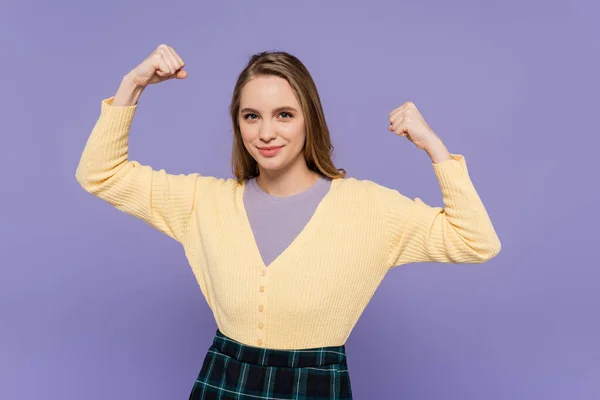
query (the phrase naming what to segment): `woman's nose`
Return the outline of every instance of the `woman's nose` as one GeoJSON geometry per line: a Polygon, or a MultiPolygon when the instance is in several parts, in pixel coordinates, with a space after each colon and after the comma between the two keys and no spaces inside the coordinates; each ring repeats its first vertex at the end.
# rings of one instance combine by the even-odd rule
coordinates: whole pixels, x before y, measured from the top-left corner
{"type": "Polygon", "coordinates": [[[260,129],[259,134],[260,138],[264,140],[268,139],[273,138],[276,136],[274,127],[270,124],[266,123],[262,123],[260,129]]]}

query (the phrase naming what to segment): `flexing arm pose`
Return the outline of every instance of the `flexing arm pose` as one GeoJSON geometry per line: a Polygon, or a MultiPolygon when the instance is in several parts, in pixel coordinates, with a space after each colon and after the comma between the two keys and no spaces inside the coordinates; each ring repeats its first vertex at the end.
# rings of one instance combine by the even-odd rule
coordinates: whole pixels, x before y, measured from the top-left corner
{"type": "Polygon", "coordinates": [[[444,207],[430,207],[419,199],[410,199],[396,191],[389,191],[382,198],[388,218],[391,235],[391,258],[389,262],[391,267],[408,263],[419,262],[481,263],[489,260],[499,253],[501,244],[485,208],[469,176],[464,156],[450,153],[437,134],[430,128],[417,108],[412,102],[406,102],[400,107],[392,111],[389,116],[389,130],[400,136],[405,137],[420,149],[425,151],[430,157],[442,191],[444,207]]]}
{"type": "Polygon", "coordinates": [[[199,179],[199,174],[179,175],[168,174],[163,170],[155,171],[150,167],[129,159],[128,154],[128,137],[139,97],[147,86],[175,78],[182,79],[188,75],[183,69],[184,62],[174,49],[166,45],[160,45],[140,64],[124,76],[114,97],[102,101],[101,114],[90,135],[80,160],[76,173],[77,180],[85,190],[106,201],[122,211],[137,217],[176,240],[181,241],[191,214],[195,189],[199,179]]]}

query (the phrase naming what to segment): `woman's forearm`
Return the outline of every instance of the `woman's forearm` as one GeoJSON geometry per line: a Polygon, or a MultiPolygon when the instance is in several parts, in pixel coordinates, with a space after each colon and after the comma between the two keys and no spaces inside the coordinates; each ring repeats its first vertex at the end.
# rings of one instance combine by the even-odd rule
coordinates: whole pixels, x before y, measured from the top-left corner
{"type": "Polygon", "coordinates": [[[143,92],[144,88],[134,83],[134,82],[127,74],[122,80],[120,85],[117,91],[111,104],[112,106],[123,107],[133,106],[138,103],[139,98],[143,92]]]}

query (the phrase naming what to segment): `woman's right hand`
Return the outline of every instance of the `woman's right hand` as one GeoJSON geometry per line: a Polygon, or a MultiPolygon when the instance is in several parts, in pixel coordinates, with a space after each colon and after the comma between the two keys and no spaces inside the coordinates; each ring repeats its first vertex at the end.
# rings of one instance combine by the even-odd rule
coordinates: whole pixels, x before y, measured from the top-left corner
{"type": "Polygon", "coordinates": [[[142,89],[149,85],[158,83],[175,78],[178,79],[183,79],[187,77],[187,72],[182,69],[185,65],[184,61],[175,51],[172,47],[165,44],[161,44],[141,63],[127,74],[128,78],[138,87],[142,89]]]}

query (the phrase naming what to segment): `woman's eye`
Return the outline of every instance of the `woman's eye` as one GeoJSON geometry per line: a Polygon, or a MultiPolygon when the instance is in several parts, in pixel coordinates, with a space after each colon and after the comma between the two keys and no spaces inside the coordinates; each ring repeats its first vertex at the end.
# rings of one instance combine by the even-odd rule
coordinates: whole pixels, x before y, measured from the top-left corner
{"type": "MultiPolygon", "coordinates": [[[[248,113],[243,116],[244,119],[250,119],[252,120],[258,118],[256,114],[252,113],[248,113]]],[[[279,114],[279,115],[284,118],[284,119],[293,117],[293,115],[287,112],[283,112],[279,114]]]]}

